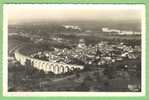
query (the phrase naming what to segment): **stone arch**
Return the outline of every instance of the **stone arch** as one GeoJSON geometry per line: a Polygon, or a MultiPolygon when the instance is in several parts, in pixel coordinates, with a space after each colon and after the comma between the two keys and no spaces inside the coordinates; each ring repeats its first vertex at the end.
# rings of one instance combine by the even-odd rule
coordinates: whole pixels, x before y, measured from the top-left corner
{"type": "Polygon", "coordinates": [[[48,73],[48,68],[46,66],[46,62],[42,62],[42,67],[46,73],[47,71],[48,73]]]}
{"type": "Polygon", "coordinates": [[[74,66],[71,66],[71,67],[72,72],[75,68],[74,66]]]}
{"type": "Polygon", "coordinates": [[[64,73],[64,66],[62,65],[60,65],[60,72],[63,73],[64,73]]]}
{"type": "Polygon", "coordinates": [[[37,70],[38,68],[39,70],[39,63],[36,59],[35,61],[37,70]]]}
{"type": "Polygon", "coordinates": [[[55,67],[54,73],[58,74],[59,72],[59,65],[57,64],[56,63],[54,67],[55,67]]]}
{"type": "Polygon", "coordinates": [[[34,67],[34,62],[32,58],[28,58],[31,62],[31,66],[34,67]]]}
{"type": "Polygon", "coordinates": [[[40,71],[42,69],[41,64],[41,62],[39,61],[37,61],[37,67],[40,71]]]}
{"type": "Polygon", "coordinates": [[[16,53],[16,58],[21,64],[21,55],[18,53],[16,53]]]}
{"type": "Polygon", "coordinates": [[[40,69],[44,70],[43,62],[42,61],[38,61],[40,62],[40,69]]]}
{"type": "Polygon", "coordinates": [[[68,65],[65,65],[64,72],[68,72],[70,69],[68,65]]]}
{"type": "Polygon", "coordinates": [[[21,64],[24,65],[25,65],[26,61],[24,56],[22,56],[21,59],[21,64]]]}
{"type": "Polygon", "coordinates": [[[52,68],[53,64],[51,67],[51,63],[48,63],[49,71],[50,71],[54,70],[52,68]]]}
{"type": "Polygon", "coordinates": [[[45,66],[48,72],[49,71],[50,71],[49,63],[46,63],[45,66]]]}
{"type": "Polygon", "coordinates": [[[22,57],[19,56],[19,59],[22,66],[22,57]]]}
{"type": "Polygon", "coordinates": [[[35,60],[33,60],[34,66],[36,69],[38,66],[37,61],[35,60]]]}

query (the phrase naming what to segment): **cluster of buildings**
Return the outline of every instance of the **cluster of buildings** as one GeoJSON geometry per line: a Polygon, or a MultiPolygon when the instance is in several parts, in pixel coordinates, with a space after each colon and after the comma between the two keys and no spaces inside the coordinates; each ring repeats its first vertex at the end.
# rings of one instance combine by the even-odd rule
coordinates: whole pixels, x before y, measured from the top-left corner
{"type": "Polygon", "coordinates": [[[121,30],[117,29],[110,29],[107,27],[106,27],[102,28],[102,30],[103,32],[116,34],[123,35],[140,35],[141,33],[140,32],[128,31],[121,30]]]}
{"type": "Polygon", "coordinates": [[[82,29],[78,26],[74,25],[63,25],[64,28],[69,29],[73,29],[80,30],[82,29]]]}
{"type": "Polygon", "coordinates": [[[113,44],[109,44],[108,42],[103,41],[98,43],[94,45],[89,45],[87,46],[84,39],[80,39],[78,44],[74,47],[72,49],[64,48],[62,49],[58,48],[54,48],[54,50],[52,51],[45,51],[41,52],[41,51],[31,55],[32,57],[36,57],[36,58],[44,60],[57,62],[61,63],[72,64],[83,65],[87,64],[92,65],[100,65],[113,63],[117,61],[120,61],[124,59],[136,59],[141,56],[141,47],[139,46],[133,46],[135,47],[125,45],[124,43],[113,44]]]}
{"type": "Polygon", "coordinates": [[[18,35],[24,37],[29,37],[28,34],[22,33],[24,32],[21,32],[17,33],[9,33],[8,36],[13,36],[18,35]]]}

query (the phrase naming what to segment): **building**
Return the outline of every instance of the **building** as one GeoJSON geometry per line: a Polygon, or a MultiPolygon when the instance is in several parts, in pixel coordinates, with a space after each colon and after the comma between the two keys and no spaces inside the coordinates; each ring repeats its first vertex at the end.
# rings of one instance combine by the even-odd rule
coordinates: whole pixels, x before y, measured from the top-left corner
{"type": "Polygon", "coordinates": [[[80,39],[78,44],[78,48],[86,48],[85,40],[84,39],[80,39]]]}

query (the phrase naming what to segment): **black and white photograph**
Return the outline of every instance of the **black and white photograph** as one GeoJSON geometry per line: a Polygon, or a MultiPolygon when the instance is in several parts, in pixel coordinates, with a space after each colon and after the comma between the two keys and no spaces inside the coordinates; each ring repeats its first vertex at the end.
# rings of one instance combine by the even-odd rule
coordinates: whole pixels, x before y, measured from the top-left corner
{"type": "Polygon", "coordinates": [[[13,93],[18,95],[22,93],[30,93],[26,95],[30,95],[33,93],[40,93],[42,94],[47,93],[51,94],[58,93],[67,93],[71,94],[76,93],[76,95],[93,95],[110,95],[113,93],[120,93],[125,96],[125,93],[132,94],[144,92],[145,80],[145,59],[144,61],[145,53],[145,9],[144,5],[114,4],[8,4],[4,6],[4,32],[4,48],[5,56],[3,73],[4,89],[5,94],[13,93]]]}

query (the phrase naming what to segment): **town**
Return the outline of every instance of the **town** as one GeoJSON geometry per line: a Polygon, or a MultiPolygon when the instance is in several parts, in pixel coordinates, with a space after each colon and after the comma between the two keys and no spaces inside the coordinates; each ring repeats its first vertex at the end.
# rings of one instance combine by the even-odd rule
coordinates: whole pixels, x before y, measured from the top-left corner
{"type": "Polygon", "coordinates": [[[118,34],[112,34],[114,32],[105,32],[101,26],[101,31],[97,32],[92,30],[84,30],[78,26],[68,25],[62,25],[62,26],[66,32],[56,32],[49,35],[47,34],[43,35],[37,34],[27,34],[26,30],[22,31],[22,29],[15,31],[14,32],[15,28],[10,28],[9,39],[9,64],[8,68],[9,74],[9,91],[70,91],[124,91],[137,92],[141,91],[141,47],[140,34],[126,34],[122,36],[118,34]],[[17,52],[19,48],[21,52],[17,52]],[[67,32],[68,29],[71,32],[67,32]],[[100,35],[98,37],[97,33],[100,35]],[[34,85],[31,83],[36,83],[34,85]]]}
{"type": "Polygon", "coordinates": [[[140,57],[141,57],[141,47],[139,46],[133,46],[135,47],[125,45],[124,43],[111,44],[105,41],[103,41],[99,43],[94,45],[90,45],[86,46],[85,41],[86,40],[80,39],[78,44],[76,44],[76,47],[72,47],[71,49],[67,48],[62,49],[53,47],[53,51],[41,51],[31,55],[31,57],[34,57],[42,60],[51,61],[59,62],[64,63],[71,64],[86,65],[84,64],[97,65],[110,64],[115,62],[117,61],[121,61],[125,59],[136,59],[140,57]]]}

